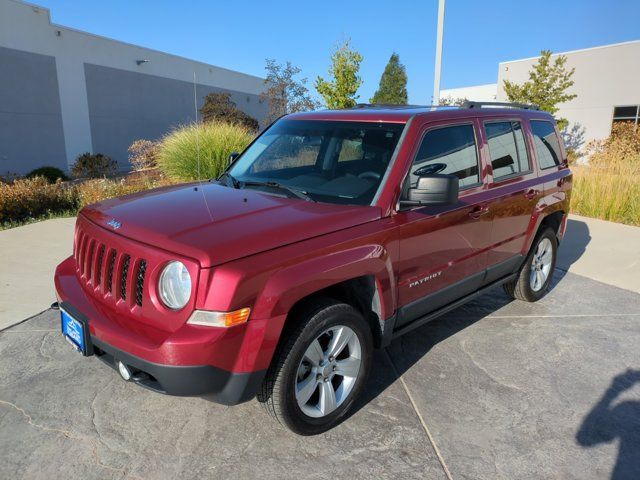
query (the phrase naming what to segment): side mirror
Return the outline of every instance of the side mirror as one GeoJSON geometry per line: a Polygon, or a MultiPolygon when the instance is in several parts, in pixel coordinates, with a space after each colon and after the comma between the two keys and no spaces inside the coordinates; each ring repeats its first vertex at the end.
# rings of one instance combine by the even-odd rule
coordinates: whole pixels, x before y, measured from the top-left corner
{"type": "Polygon", "coordinates": [[[238,152],[233,152],[229,154],[228,161],[228,165],[229,165],[233,164],[236,159],[240,156],[240,153],[238,152]]]}
{"type": "Polygon", "coordinates": [[[459,190],[459,179],[456,175],[438,174],[419,176],[415,189],[410,187],[401,200],[401,205],[406,206],[435,205],[448,205],[457,203],[459,190]]]}

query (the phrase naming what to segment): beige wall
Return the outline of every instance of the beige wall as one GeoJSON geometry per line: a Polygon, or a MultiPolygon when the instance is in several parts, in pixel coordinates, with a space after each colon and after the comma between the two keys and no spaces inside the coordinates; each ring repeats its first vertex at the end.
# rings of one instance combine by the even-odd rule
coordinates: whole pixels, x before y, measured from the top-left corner
{"type": "MultiPolygon", "coordinates": [[[[610,134],[614,106],[640,105],[640,41],[635,41],[563,53],[567,58],[567,67],[576,69],[573,78],[575,83],[570,91],[578,95],[575,99],[562,105],[557,115],[569,120],[569,131],[573,128],[583,129],[582,147],[591,139],[605,138],[610,134]]],[[[527,59],[499,63],[497,94],[497,101],[507,101],[503,86],[504,79],[521,84],[528,80],[528,73],[537,61],[538,57],[527,59]]]]}

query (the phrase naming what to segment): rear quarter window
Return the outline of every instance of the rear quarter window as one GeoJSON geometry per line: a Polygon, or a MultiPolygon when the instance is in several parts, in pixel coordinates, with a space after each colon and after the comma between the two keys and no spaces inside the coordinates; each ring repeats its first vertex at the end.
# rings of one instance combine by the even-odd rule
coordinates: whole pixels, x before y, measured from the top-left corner
{"type": "Polygon", "coordinates": [[[562,162],[562,156],[559,141],[552,122],[540,120],[531,120],[531,129],[534,140],[539,169],[545,169],[559,166],[562,162]]]}

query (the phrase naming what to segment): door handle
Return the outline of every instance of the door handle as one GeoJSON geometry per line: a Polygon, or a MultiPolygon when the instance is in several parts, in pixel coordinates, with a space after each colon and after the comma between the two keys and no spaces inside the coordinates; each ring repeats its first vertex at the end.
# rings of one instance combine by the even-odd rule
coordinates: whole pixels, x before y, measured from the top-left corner
{"type": "Polygon", "coordinates": [[[469,212],[469,216],[475,219],[477,219],[486,214],[490,212],[488,206],[484,205],[482,206],[477,206],[474,208],[469,212]]]}
{"type": "Polygon", "coordinates": [[[539,193],[539,191],[535,189],[528,189],[524,194],[525,197],[530,200],[534,199],[539,193]]]}

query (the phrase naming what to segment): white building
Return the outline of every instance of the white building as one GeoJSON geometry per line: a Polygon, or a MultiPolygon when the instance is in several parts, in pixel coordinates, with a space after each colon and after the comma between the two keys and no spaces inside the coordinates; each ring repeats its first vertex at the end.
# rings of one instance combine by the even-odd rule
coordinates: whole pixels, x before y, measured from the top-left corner
{"type": "MultiPolygon", "coordinates": [[[[578,95],[575,99],[559,106],[558,117],[566,118],[569,122],[567,141],[568,147],[580,149],[585,146],[590,140],[606,138],[610,134],[613,122],[620,121],[629,121],[639,123],[640,111],[640,40],[633,41],[553,54],[552,59],[558,55],[567,56],[566,68],[576,68],[573,77],[574,85],[568,92],[578,95]]],[[[441,97],[466,98],[470,100],[491,101],[493,92],[496,101],[504,102],[508,101],[503,88],[504,80],[521,84],[528,80],[530,71],[539,57],[502,62],[498,66],[497,84],[451,89],[441,91],[441,97]]]]}
{"type": "Polygon", "coordinates": [[[0,0],[0,175],[11,173],[25,173],[39,166],[50,165],[66,170],[82,152],[104,153],[117,160],[121,168],[127,168],[127,148],[134,139],[157,139],[174,127],[195,120],[194,89],[198,105],[202,105],[204,96],[211,92],[228,91],[237,106],[258,120],[265,118],[267,106],[259,98],[265,79],[83,32],[51,23],[49,9],[14,0],[0,0]]]}

